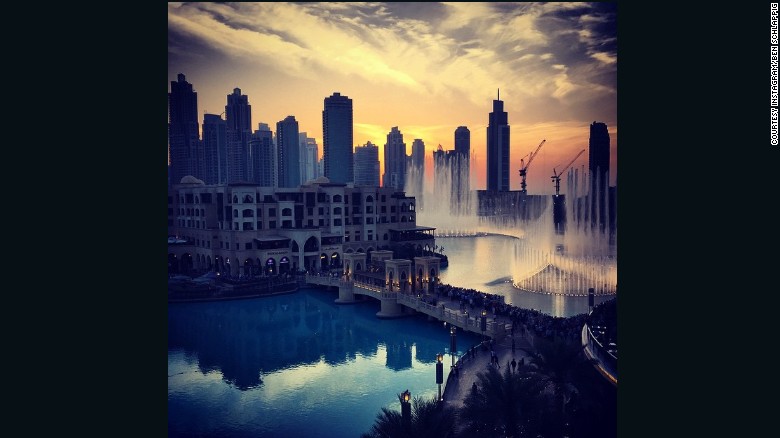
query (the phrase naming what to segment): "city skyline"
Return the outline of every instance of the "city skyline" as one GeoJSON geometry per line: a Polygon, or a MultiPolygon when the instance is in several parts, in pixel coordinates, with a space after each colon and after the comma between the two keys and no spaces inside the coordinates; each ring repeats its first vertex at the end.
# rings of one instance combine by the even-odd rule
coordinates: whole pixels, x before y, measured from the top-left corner
{"type": "MultiPolygon", "coordinates": [[[[550,175],[588,145],[589,127],[594,121],[606,123],[610,137],[610,185],[615,185],[617,164],[617,72],[616,5],[579,3],[551,4],[519,3],[382,3],[332,4],[310,3],[172,4],[168,5],[168,79],[173,82],[182,72],[198,94],[198,122],[202,125],[204,113],[222,114],[227,94],[239,87],[253,108],[251,127],[263,122],[271,125],[293,114],[301,129],[322,146],[322,100],[336,92],[352,98],[354,114],[353,147],[370,142],[379,146],[379,157],[383,157],[387,133],[396,125],[410,144],[417,137],[425,143],[426,179],[432,175],[432,153],[440,143],[446,149],[454,149],[453,130],[462,125],[471,130],[471,150],[475,158],[476,189],[486,189],[486,127],[498,88],[511,129],[509,190],[520,190],[519,161],[546,138],[546,144],[528,171],[528,193],[554,194],[550,175]]],[[[587,167],[588,158],[584,154],[571,167],[587,167]]],[[[380,159],[380,174],[385,174],[384,159],[380,159]]]]}

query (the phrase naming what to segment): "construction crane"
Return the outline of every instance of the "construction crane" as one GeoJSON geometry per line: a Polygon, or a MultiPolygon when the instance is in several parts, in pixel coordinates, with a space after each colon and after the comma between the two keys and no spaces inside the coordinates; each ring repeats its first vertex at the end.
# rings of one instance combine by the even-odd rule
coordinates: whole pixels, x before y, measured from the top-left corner
{"type": "Polygon", "coordinates": [[[533,160],[539,151],[542,146],[546,141],[546,139],[543,139],[536,149],[536,150],[522,158],[521,159],[521,168],[519,169],[519,173],[521,177],[521,193],[526,195],[526,178],[527,170],[533,160]],[[527,165],[524,161],[525,157],[528,157],[527,165]]]}
{"type": "Polygon", "coordinates": [[[555,195],[557,196],[559,195],[560,181],[560,177],[563,173],[566,170],[586,151],[583,149],[572,159],[558,174],[554,167],[554,175],[550,178],[554,180],[555,188],[555,195]]]}

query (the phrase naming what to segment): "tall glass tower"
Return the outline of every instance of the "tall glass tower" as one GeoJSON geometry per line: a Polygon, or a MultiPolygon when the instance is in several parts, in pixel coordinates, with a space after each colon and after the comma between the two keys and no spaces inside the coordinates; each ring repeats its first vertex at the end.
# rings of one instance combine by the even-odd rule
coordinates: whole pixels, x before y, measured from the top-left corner
{"type": "Polygon", "coordinates": [[[331,96],[324,99],[323,122],[323,144],[324,174],[331,182],[338,183],[354,182],[353,151],[353,110],[352,99],[342,95],[338,92],[334,92],[331,96]]]}
{"type": "Polygon", "coordinates": [[[510,148],[510,127],[508,124],[508,114],[503,109],[503,101],[497,98],[493,103],[493,110],[489,115],[489,124],[487,130],[487,191],[509,191],[509,170],[510,148]]]}

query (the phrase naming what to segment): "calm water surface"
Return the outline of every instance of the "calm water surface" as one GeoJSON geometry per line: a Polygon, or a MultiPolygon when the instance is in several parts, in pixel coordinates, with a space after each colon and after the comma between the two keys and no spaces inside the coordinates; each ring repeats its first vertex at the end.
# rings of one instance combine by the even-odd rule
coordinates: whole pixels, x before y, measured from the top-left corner
{"type": "MultiPolygon", "coordinates": [[[[337,292],[320,289],[302,289],[298,293],[257,299],[204,303],[168,304],[168,418],[169,436],[290,437],[356,437],[369,430],[382,406],[400,411],[396,394],[407,389],[415,396],[434,397],[438,391],[435,382],[435,355],[445,353],[444,363],[449,364],[449,333],[442,323],[429,321],[422,317],[385,320],[375,318],[380,304],[373,299],[354,305],[336,305],[337,292]]],[[[459,332],[457,340],[461,350],[477,343],[479,335],[459,332]]]]}
{"type": "MultiPolygon", "coordinates": [[[[287,295],[247,300],[168,305],[168,432],[171,437],[356,437],[369,430],[382,406],[400,411],[396,394],[407,389],[413,394],[431,398],[438,394],[435,379],[435,355],[445,353],[445,365],[450,363],[448,330],[442,324],[417,317],[389,320],[378,319],[379,303],[372,299],[353,305],[336,305],[337,292],[311,288],[287,295]]],[[[450,266],[441,272],[441,282],[505,296],[508,303],[558,316],[566,316],[587,312],[587,297],[564,297],[521,292],[502,280],[510,278],[517,240],[503,235],[473,238],[438,238],[437,242],[449,256],[450,266]]],[[[457,339],[460,352],[479,341],[478,335],[459,331],[457,339]]]]}

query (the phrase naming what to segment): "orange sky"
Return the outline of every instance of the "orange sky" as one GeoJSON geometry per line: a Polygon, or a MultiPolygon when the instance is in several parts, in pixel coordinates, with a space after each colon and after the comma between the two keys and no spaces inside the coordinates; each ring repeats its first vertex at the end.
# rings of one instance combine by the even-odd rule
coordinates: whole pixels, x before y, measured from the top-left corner
{"type": "MultiPolygon", "coordinates": [[[[440,143],[444,149],[454,149],[454,129],[464,124],[471,132],[471,147],[476,159],[477,189],[485,189],[486,139],[487,118],[499,88],[510,123],[510,190],[520,189],[520,160],[547,139],[528,171],[528,192],[534,194],[555,193],[550,177],[588,145],[589,126],[593,121],[606,122],[611,138],[611,185],[615,183],[617,164],[616,9],[614,4],[448,3],[249,3],[229,4],[207,3],[184,4],[168,3],[168,91],[177,74],[182,72],[198,94],[198,112],[220,114],[225,110],[226,97],[237,86],[250,100],[253,130],[262,121],[274,130],[277,122],[292,114],[299,123],[299,130],[316,139],[322,156],[322,114],[324,98],[336,91],[353,99],[355,146],[370,141],[378,146],[381,161],[388,131],[395,125],[403,133],[409,155],[414,138],[422,138],[426,147],[427,174],[431,174],[432,153],[440,143]]],[[[571,167],[587,166],[587,150],[571,167]]]]}

